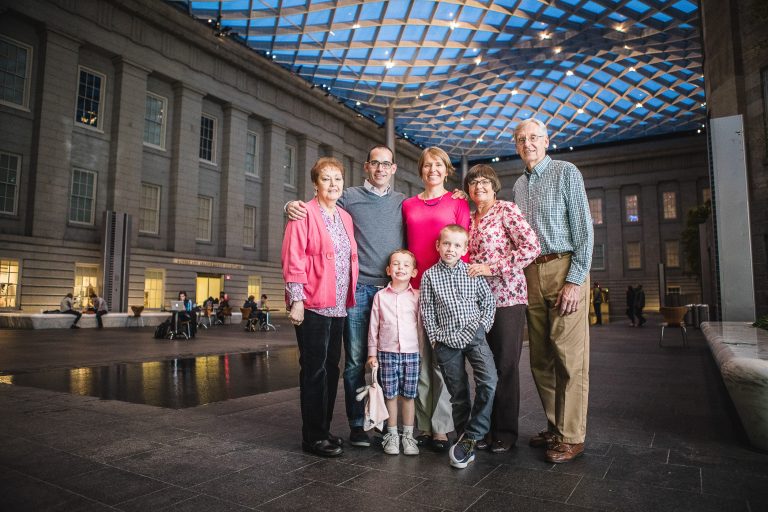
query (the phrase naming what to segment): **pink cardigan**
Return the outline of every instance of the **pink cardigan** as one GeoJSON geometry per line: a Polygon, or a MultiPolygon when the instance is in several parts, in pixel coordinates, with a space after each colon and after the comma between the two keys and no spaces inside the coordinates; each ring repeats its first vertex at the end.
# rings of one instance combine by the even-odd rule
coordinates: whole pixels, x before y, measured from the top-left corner
{"type": "MultiPolygon", "coordinates": [[[[336,288],[335,255],[332,240],[325,226],[317,199],[307,202],[307,217],[302,220],[287,222],[282,248],[283,279],[287,283],[292,282],[304,284],[305,307],[314,309],[332,307],[336,305],[336,288]]],[[[358,277],[358,255],[351,216],[337,205],[337,210],[349,239],[351,254],[351,278],[345,307],[355,306],[355,290],[358,277]]]]}

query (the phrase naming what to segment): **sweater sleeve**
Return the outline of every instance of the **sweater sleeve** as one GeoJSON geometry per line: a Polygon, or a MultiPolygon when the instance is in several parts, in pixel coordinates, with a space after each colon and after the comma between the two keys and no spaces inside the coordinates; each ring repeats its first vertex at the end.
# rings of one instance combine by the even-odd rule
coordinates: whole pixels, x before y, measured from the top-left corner
{"type": "Polygon", "coordinates": [[[368,356],[377,356],[378,346],[380,315],[380,300],[378,292],[374,297],[371,310],[368,337],[368,356]]]}

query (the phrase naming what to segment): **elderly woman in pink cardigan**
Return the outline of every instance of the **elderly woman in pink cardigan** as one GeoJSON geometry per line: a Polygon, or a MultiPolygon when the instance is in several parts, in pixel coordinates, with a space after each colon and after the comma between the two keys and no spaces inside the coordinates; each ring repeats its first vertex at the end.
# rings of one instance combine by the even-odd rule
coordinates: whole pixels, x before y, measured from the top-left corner
{"type": "Polygon", "coordinates": [[[283,275],[286,286],[286,302],[290,312],[289,317],[295,328],[300,355],[300,393],[302,424],[302,450],[324,457],[336,457],[342,454],[342,439],[329,433],[337,391],[344,321],[347,314],[346,309],[354,305],[354,292],[358,276],[357,247],[353,233],[353,224],[350,215],[335,204],[343,190],[343,166],[336,158],[319,158],[311,170],[311,177],[317,196],[306,204],[307,218],[287,223],[282,250],[283,275]]]}

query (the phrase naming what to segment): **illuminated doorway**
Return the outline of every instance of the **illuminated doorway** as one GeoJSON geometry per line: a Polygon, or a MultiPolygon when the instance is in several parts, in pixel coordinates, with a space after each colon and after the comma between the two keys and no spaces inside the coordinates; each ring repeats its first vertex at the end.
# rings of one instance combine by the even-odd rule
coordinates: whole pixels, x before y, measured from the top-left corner
{"type": "Polygon", "coordinates": [[[218,299],[219,295],[223,288],[223,283],[222,276],[218,274],[198,274],[196,280],[196,295],[194,299],[196,303],[201,304],[209,297],[213,297],[214,299],[218,299]]]}

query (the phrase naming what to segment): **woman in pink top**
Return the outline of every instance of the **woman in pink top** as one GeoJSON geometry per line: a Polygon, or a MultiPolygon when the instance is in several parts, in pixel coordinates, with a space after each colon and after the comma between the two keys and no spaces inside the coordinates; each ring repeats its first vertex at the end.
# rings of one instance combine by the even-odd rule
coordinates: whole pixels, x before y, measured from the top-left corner
{"type": "MultiPolygon", "coordinates": [[[[448,224],[457,224],[468,229],[470,222],[469,204],[466,200],[452,197],[452,193],[445,189],[445,180],[455,171],[446,152],[436,147],[430,147],[423,151],[418,163],[419,171],[426,189],[418,195],[404,201],[402,207],[407,237],[407,247],[416,257],[418,274],[411,281],[413,287],[419,289],[422,273],[440,260],[435,243],[439,237],[440,230],[448,224]]],[[[421,336],[420,349],[422,361],[416,405],[416,419],[422,434],[418,439],[423,445],[432,437],[432,447],[439,451],[445,451],[449,447],[446,434],[454,429],[449,395],[445,386],[442,374],[432,359],[432,349],[421,336]]]]}
{"type": "Polygon", "coordinates": [[[472,167],[464,178],[464,188],[477,207],[472,217],[469,246],[470,265],[469,272],[471,276],[485,276],[495,298],[496,308],[493,326],[486,337],[494,358],[499,378],[492,410],[490,430],[484,441],[478,442],[477,447],[481,449],[487,448],[496,453],[506,452],[514,445],[518,436],[518,421],[520,397],[519,374],[519,363],[522,346],[526,307],[528,302],[526,280],[523,270],[540,254],[540,245],[536,235],[514,202],[497,200],[496,194],[502,186],[492,166],[480,164],[472,167]]]}
{"type": "Polygon", "coordinates": [[[342,454],[342,439],[329,433],[340,373],[339,368],[344,321],[347,314],[346,308],[355,305],[354,292],[358,275],[357,246],[354,237],[352,220],[349,214],[335,204],[343,189],[343,166],[336,158],[319,158],[311,170],[311,177],[317,196],[306,204],[307,216],[303,219],[287,223],[282,249],[283,277],[286,284],[286,303],[290,309],[289,318],[295,327],[300,356],[300,394],[302,425],[302,449],[317,455],[331,458],[342,454]]]}

